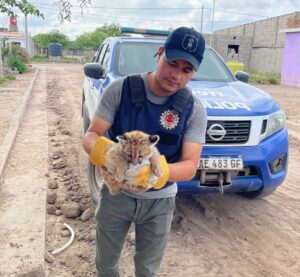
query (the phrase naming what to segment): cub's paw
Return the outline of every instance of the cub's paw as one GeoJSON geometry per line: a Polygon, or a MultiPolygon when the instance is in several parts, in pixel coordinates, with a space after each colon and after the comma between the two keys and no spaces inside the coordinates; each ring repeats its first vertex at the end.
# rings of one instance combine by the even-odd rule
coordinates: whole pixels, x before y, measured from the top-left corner
{"type": "Polygon", "coordinates": [[[152,171],[155,176],[160,177],[163,173],[163,171],[160,165],[159,164],[157,165],[153,165],[152,167],[152,171]]]}
{"type": "Polygon", "coordinates": [[[115,175],[115,180],[118,182],[122,182],[125,178],[125,174],[123,172],[117,171],[115,175]]]}

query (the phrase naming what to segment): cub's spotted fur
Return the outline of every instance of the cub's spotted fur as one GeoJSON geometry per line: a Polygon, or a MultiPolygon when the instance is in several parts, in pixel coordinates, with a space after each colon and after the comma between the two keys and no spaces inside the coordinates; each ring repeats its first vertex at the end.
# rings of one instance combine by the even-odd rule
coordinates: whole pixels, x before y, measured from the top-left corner
{"type": "Polygon", "coordinates": [[[116,194],[120,193],[120,189],[130,190],[136,192],[142,192],[147,190],[147,188],[140,186],[125,183],[125,173],[131,164],[136,165],[140,163],[145,159],[149,159],[152,172],[158,177],[162,175],[162,170],[159,162],[160,154],[155,146],[159,139],[159,136],[155,135],[149,135],[140,131],[131,131],[117,137],[118,143],[114,144],[111,147],[108,152],[108,159],[112,165],[107,168],[101,167],[102,174],[105,182],[111,194],[116,194]]]}

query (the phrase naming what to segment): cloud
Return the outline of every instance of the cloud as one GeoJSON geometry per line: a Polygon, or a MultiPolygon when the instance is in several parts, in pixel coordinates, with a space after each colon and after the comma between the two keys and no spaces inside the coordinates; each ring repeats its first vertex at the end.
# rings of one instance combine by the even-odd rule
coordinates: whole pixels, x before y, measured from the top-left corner
{"type": "MultiPolygon", "coordinates": [[[[58,7],[52,4],[58,0],[45,1],[39,0],[29,1],[45,14],[45,20],[33,16],[29,16],[28,21],[29,30],[33,36],[38,33],[45,33],[55,29],[65,33],[70,39],[74,39],[79,35],[85,32],[91,32],[97,28],[106,24],[116,23],[122,26],[158,29],[166,29],[175,28],[181,26],[191,26],[199,30],[203,22],[203,32],[210,34],[213,3],[213,0],[203,0],[200,4],[199,0],[133,0],[129,1],[119,0],[104,1],[100,0],[92,0],[92,6],[82,14],[79,5],[77,1],[72,1],[74,6],[72,12],[72,23],[66,22],[62,25],[58,22],[57,16],[58,14],[58,7]],[[203,20],[201,19],[202,11],[203,4],[203,20]]],[[[214,29],[215,30],[251,22],[300,10],[300,1],[296,0],[277,1],[273,0],[249,0],[239,1],[215,0],[214,29]]],[[[18,21],[20,31],[24,31],[24,18],[21,14],[18,21]]],[[[0,15],[0,24],[8,26],[8,17],[0,15]]]]}

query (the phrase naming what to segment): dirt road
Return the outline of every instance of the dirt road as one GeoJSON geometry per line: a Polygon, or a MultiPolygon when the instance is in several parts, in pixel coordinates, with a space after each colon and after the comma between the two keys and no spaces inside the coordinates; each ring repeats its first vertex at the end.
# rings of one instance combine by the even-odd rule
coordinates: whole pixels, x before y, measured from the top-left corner
{"type": "MultiPolygon", "coordinates": [[[[0,276],[21,276],[21,273],[35,272],[33,276],[41,276],[42,272],[39,268],[34,272],[26,260],[26,256],[19,258],[25,246],[30,247],[34,240],[22,241],[23,231],[34,227],[34,222],[45,222],[46,250],[45,265],[46,275],[52,277],[77,276],[95,276],[94,256],[95,252],[95,222],[92,217],[95,207],[89,195],[85,165],[86,157],[81,147],[82,133],[81,110],[82,84],[82,70],[80,66],[64,65],[48,65],[42,68],[39,89],[34,89],[27,111],[10,158],[0,190],[0,218],[10,212],[12,217],[15,212],[15,219],[11,223],[8,217],[0,221],[4,226],[6,239],[0,238],[0,261],[5,262],[5,266],[0,266],[0,276]],[[51,251],[61,246],[69,240],[69,232],[62,228],[64,221],[75,230],[75,239],[72,245],[60,254],[52,255],[51,251]],[[20,193],[24,194],[22,204],[14,209],[8,209],[16,192],[6,191],[17,183],[20,193]],[[40,215],[35,215],[34,204],[26,201],[46,201],[46,218],[40,215]],[[23,185],[34,184],[32,188],[41,199],[31,198],[27,200],[26,195],[30,193],[23,185]],[[31,209],[32,219],[22,220],[21,209],[31,209]],[[35,132],[41,123],[45,123],[46,135],[35,132]],[[44,86],[46,95],[44,101],[39,96],[44,86]],[[64,214],[73,210],[73,218],[66,218],[64,214]],[[48,142],[42,148],[37,144],[37,140],[48,142]],[[20,226],[15,231],[7,226],[20,226]],[[42,114],[34,113],[38,108],[42,114]],[[46,178],[47,186],[43,183],[46,178]]],[[[206,195],[191,197],[178,197],[172,229],[166,253],[158,276],[194,277],[203,276],[300,276],[300,195],[298,186],[300,162],[300,89],[277,86],[261,86],[261,88],[271,93],[286,111],[290,131],[290,148],[289,171],[286,181],[274,194],[264,200],[247,200],[235,195],[206,195]]],[[[120,269],[122,277],[134,276],[133,258],[134,252],[134,234],[128,236],[122,255],[120,269]]],[[[3,112],[0,108],[1,123],[4,113],[6,124],[0,124],[0,134],[5,134],[9,115],[3,112]]],[[[0,100],[8,98],[9,92],[0,93],[0,100]]],[[[13,105],[7,112],[14,110],[13,105]]]]}

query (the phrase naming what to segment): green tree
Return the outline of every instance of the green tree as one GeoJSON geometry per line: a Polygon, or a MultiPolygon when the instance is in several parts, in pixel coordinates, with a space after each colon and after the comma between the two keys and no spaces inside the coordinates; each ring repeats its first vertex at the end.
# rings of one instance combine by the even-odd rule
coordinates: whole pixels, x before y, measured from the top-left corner
{"type": "Polygon", "coordinates": [[[49,42],[48,35],[46,34],[38,34],[32,37],[34,44],[36,48],[44,48],[48,47],[49,42]]]}
{"type": "Polygon", "coordinates": [[[120,26],[116,24],[107,25],[107,24],[102,27],[97,28],[95,31],[89,33],[85,33],[78,36],[74,41],[70,41],[68,37],[64,34],[56,30],[43,34],[38,34],[33,36],[33,40],[35,47],[40,48],[47,48],[49,43],[61,43],[66,49],[81,50],[97,50],[99,46],[107,37],[112,36],[120,36],[120,26]]]}
{"type": "Polygon", "coordinates": [[[15,11],[16,8],[20,10],[23,13],[28,15],[29,14],[44,18],[43,14],[36,8],[32,5],[26,0],[18,0],[20,1],[14,0],[0,0],[0,13],[4,13],[11,16],[17,16],[17,14],[15,11]]]}
{"type": "Polygon", "coordinates": [[[99,29],[109,36],[119,36],[121,34],[120,31],[120,26],[117,24],[105,24],[103,27],[99,28],[97,29],[99,29]]]}
{"type": "Polygon", "coordinates": [[[97,28],[96,30],[90,33],[85,33],[77,37],[75,41],[75,45],[79,48],[77,49],[86,50],[97,50],[99,46],[107,37],[114,36],[118,36],[121,34],[120,31],[120,26],[116,24],[111,24],[109,25],[107,24],[102,27],[97,28]]]}
{"type": "Polygon", "coordinates": [[[81,50],[81,49],[77,44],[75,41],[70,41],[70,42],[67,47],[67,49],[74,50],[81,50]]]}
{"type": "Polygon", "coordinates": [[[69,37],[57,30],[53,30],[45,34],[38,34],[34,36],[33,35],[33,39],[34,45],[38,48],[47,48],[49,43],[61,43],[63,47],[67,48],[70,42],[69,37]]]}
{"type": "MultiPolygon", "coordinates": [[[[25,14],[29,14],[36,15],[36,16],[44,18],[43,14],[35,7],[32,5],[26,0],[0,0],[0,13],[4,13],[8,15],[15,16],[17,16],[15,9],[16,8],[20,10],[25,14]]],[[[58,18],[61,23],[62,23],[66,20],[71,22],[71,13],[72,7],[71,0],[58,0],[57,4],[59,8],[58,18]]],[[[82,11],[87,8],[91,6],[92,0],[78,0],[79,3],[82,10],[82,11]]]]}
{"type": "Polygon", "coordinates": [[[92,43],[91,37],[91,33],[85,33],[80,35],[75,39],[74,43],[74,47],[81,50],[94,50],[92,43]]]}

